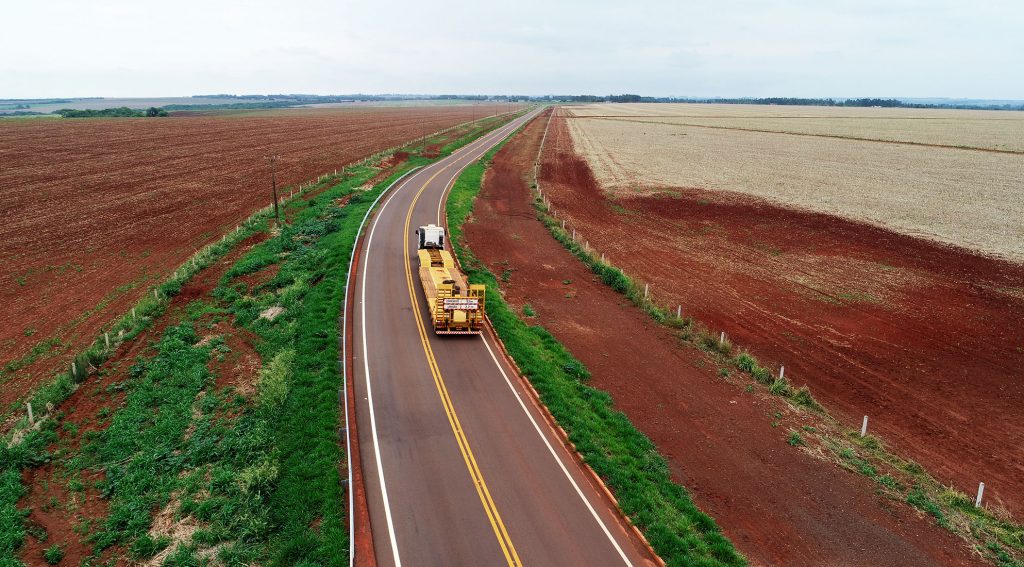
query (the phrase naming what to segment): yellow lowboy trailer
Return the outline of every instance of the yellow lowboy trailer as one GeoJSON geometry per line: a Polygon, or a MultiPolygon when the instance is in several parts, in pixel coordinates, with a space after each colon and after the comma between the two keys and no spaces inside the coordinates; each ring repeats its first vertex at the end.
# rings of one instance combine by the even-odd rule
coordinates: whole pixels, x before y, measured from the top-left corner
{"type": "Polygon", "coordinates": [[[443,249],[444,230],[434,225],[427,225],[418,229],[419,241],[418,255],[420,266],[419,272],[435,334],[480,334],[483,327],[485,292],[485,285],[469,285],[456,266],[450,253],[443,249]]]}

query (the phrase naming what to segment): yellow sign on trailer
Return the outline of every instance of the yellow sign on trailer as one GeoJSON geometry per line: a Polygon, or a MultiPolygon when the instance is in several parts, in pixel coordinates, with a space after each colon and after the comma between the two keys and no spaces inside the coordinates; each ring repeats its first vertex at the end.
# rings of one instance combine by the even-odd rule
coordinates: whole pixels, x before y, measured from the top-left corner
{"type": "Polygon", "coordinates": [[[484,317],[485,285],[469,285],[462,273],[458,270],[450,253],[443,249],[444,233],[443,229],[434,225],[427,225],[416,230],[419,237],[418,257],[420,265],[419,272],[435,334],[481,334],[484,317]]]}

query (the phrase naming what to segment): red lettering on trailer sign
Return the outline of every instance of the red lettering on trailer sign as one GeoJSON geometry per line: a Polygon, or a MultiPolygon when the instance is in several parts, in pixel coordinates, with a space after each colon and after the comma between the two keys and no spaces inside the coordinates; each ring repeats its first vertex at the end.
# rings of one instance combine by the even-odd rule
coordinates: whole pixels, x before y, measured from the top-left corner
{"type": "Polygon", "coordinates": [[[445,310],[474,310],[478,309],[479,301],[477,298],[445,298],[443,304],[445,310]]]}

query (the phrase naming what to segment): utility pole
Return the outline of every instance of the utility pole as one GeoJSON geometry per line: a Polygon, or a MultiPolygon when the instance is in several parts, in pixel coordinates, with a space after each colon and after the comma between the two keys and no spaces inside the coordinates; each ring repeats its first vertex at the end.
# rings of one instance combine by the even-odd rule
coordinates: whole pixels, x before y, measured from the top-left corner
{"type": "Polygon", "coordinates": [[[276,188],[276,162],[279,157],[275,155],[269,157],[272,173],[272,187],[275,217],[278,226],[281,225],[278,204],[278,198],[276,188]]]}

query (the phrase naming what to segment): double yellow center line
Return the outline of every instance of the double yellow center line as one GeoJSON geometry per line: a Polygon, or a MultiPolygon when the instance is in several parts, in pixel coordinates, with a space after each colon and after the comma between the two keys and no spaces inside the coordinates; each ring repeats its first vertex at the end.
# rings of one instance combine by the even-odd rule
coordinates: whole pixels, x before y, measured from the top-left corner
{"type": "Polygon", "coordinates": [[[403,241],[404,245],[404,262],[408,289],[416,323],[426,358],[438,392],[467,468],[490,523],[493,529],[503,553],[510,567],[521,567],[522,564],[491,496],[454,408],[432,350],[423,321],[414,286],[410,261],[409,239],[411,220],[415,206],[425,189],[443,172],[451,167],[453,163],[442,168],[427,180],[418,191],[409,207],[405,222],[403,241]]]}

